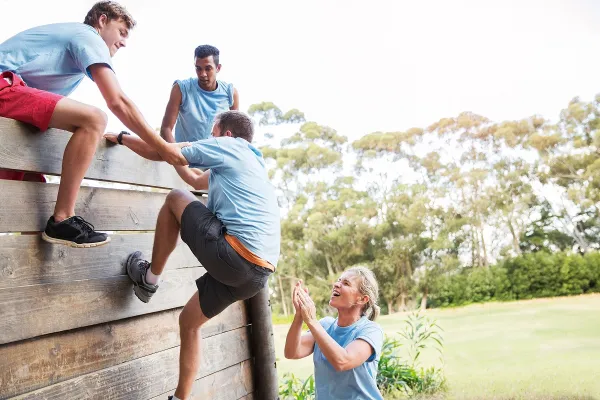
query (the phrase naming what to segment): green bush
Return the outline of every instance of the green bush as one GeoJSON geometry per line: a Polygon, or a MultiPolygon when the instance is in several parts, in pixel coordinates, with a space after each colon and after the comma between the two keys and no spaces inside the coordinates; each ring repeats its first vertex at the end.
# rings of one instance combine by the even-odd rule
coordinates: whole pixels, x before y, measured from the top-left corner
{"type": "Polygon", "coordinates": [[[409,315],[405,322],[403,330],[399,333],[400,339],[385,338],[378,367],[377,383],[380,390],[386,398],[394,398],[411,397],[434,394],[446,391],[446,381],[441,368],[431,367],[426,369],[422,367],[419,360],[422,353],[427,349],[432,349],[438,352],[442,361],[443,347],[443,340],[441,334],[441,330],[436,321],[422,315],[417,311],[409,315]],[[408,359],[404,362],[399,355],[401,347],[407,348],[408,359]]]}
{"type": "Polygon", "coordinates": [[[283,382],[279,387],[279,393],[281,400],[315,400],[315,384],[313,375],[310,375],[307,379],[303,381],[295,376],[294,374],[289,374],[285,373],[283,378],[283,382]]]}
{"type": "Polygon", "coordinates": [[[431,293],[428,303],[430,307],[437,307],[458,306],[476,302],[483,302],[492,300],[505,301],[509,300],[571,295],[575,295],[593,292],[600,292],[600,253],[592,252],[584,255],[561,252],[555,253],[540,251],[508,259],[488,268],[466,268],[457,273],[440,277],[431,293]]]}

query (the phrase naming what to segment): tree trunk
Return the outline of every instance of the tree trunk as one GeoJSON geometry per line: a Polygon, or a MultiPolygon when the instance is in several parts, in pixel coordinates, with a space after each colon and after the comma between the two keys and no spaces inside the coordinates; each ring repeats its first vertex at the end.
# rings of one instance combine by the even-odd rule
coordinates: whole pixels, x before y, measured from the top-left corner
{"type": "Polygon", "coordinates": [[[281,274],[277,274],[279,290],[280,290],[281,300],[284,316],[288,316],[289,314],[287,304],[287,300],[288,300],[284,290],[283,283],[281,278],[281,274]]]}
{"type": "Polygon", "coordinates": [[[471,245],[472,265],[474,267],[478,266],[478,262],[476,254],[476,248],[477,242],[475,238],[475,235],[473,227],[472,226],[471,235],[472,245],[471,245]]]}
{"type": "Polygon", "coordinates": [[[424,290],[423,295],[421,301],[421,305],[420,307],[421,311],[425,311],[427,307],[428,290],[427,286],[424,290]]]}
{"type": "Polygon", "coordinates": [[[512,223],[510,217],[507,217],[507,222],[513,241],[512,239],[513,245],[513,249],[518,256],[522,253],[519,244],[520,244],[514,228],[512,223]]]}
{"type": "Polygon", "coordinates": [[[325,254],[325,257],[328,271],[329,277],[330,278],[334,277],[335,276],[332,265],[329,255],[325,254]]]}
{"type": "Polygon", "coordinates": [[[393,302],[389,300],[387,301],[388,313],[389,314],[393,314],[394,312],[393,306],[393,302]]]}
{"type": "Polygon", "coordinates": [[[485,243],[484,234],[483,229],[480,223],[480,231],[481,241],[481,245],[483,252],[483,265],[484,267],[488,267],[488,262],[487,251],[485,243]]]}
{"type": "Polygon", "coordinates": [[[406,294],[403,293],[402,295],[401,293],[397,299],[396,305],[396,309],[398,312],[405,311],[406,309],[406,294]]]}

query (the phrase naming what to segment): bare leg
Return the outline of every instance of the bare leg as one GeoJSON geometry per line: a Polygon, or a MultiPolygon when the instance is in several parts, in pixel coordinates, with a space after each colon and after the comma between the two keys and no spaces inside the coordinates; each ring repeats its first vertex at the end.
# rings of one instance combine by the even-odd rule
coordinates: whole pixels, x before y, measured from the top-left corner
{"type": "Polygon", "coordinates": [[[107,125],[107,115],[99,109],[64,97],[57,104],[49,124],[50,127],[69,131],[73,133],[65,149],[62,165],[61,180],[54,212],[55,221],[58,222],[75,215],[75,205],[80,186],[84,176],[91,163],[98,144],[107,125]]]}
{"type": "Polygon", "coordinates": [[[181,399],[187,400],[192,391],[193,384],[201,362],[201,332],[200,327],[209,320],[203,313],[200,306],[198,291],[190,299],[179,316],[181,344],[180,349],[180,364],[178,385],[174,395],[181,399]]]}
{"type": "Polygon", "coordinates": [[[175,248],[178,240],[181,222],[181,217],[186,207],[192,202],[198,200],[194,195],[186,191],[176,189],[171,191],[167,196],[166,200],[158,215],[154,241],[151,268],[152,273],[156,275],[161,275],[169,256],[175,248]]]}

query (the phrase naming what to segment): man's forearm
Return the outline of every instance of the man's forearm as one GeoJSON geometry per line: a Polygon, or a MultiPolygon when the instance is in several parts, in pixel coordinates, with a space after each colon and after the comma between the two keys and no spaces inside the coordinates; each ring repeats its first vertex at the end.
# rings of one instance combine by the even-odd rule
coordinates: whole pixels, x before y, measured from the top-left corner
{"type": "Polygon", "coordinates": [[[191,168],[186,166],[175,166],[175,168],[180,177],[188,184],[197,190],[208,190],[209,186],[209,178],[210,170],[201,171],[195,168],[191,168]]]}
{"type": "Polygon", "coordinates": [[[163,161],[163,160],[159,153],[152,147],[147,143],[140,138],[135,136],[123,135],[121,140],[124,145],[142,157],[150,160],[157,161],[163,161]]]}
{"type": "Polygon", "coordinates": [[[133,102],[126,97],[123,96],[119,101],[108,105],[111,111],[128,128],[139,136],[140,138],[154,149],[158,150],[166,144],[165,140],[164,140],[152,130],[139,111],[133,102]]]}

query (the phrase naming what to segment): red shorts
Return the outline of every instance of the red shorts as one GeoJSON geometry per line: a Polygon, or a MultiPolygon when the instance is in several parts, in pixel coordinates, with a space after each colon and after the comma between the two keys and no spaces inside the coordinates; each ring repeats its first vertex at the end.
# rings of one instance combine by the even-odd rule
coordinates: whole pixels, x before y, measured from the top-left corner
{"type": "MultiPolygon", "coordinates": [[[[42,131],[47,130],[56,105],[64,96],[28,87],[19,76],[9,71],[0,74],[0,117],[4,117],[27,123],[35,126],[42,131]],[[11,79],[12,83],[6,82],[5,77],[11,79]]],[[[27,173],[19,171],[8,171],[0,170],[0,179],[21,180],[31,180],[45,182],[43,175],[39,174],[27,173]]]]}
{"type": "Polygon", "coordinates": [[[7,70],[0,75],[0,117],[10,118],[36,126],[42,131],[47,130],[53,113],[57,103],[64,96],[28,87],[19,76],[7,70]],[[4,78],[12,79],[12,84],[9,84],[4,78]]]}

